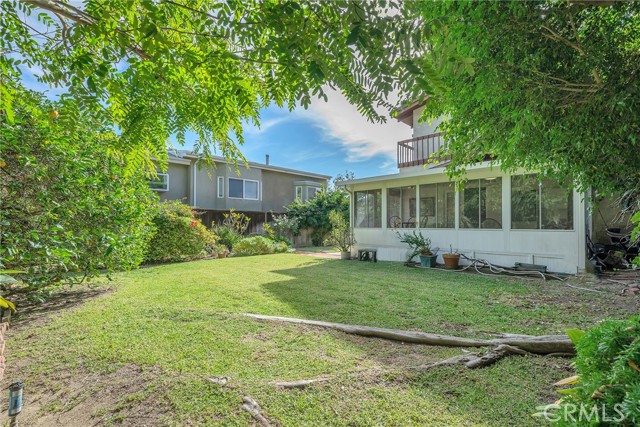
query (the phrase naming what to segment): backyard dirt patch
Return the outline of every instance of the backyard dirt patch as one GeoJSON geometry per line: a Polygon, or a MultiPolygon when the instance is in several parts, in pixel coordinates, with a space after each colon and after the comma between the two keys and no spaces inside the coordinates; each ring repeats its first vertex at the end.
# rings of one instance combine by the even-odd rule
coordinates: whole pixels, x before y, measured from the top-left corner
{"type": "MultiPolygon", "coordinates": [[[[162,396],[158,382],[159,373],[154,370],[144,369],[134,365],[126,365],[110,373],[94,373],[78,371],[60,371],[43,379],[36,378],[26,386],[23,410],[18,419],[21,425],[40,427],[60,426],[71,427],[103,426],[115,423],[121,426],[159,426],[164,424],[162,417],[167,410],[168,404],[162,396]]],[[[17,378],[21,374],[12,370],[11,376],[17,378]]],[[[1,410],[7,411],[6,404],[1,410]]]]}
{"type": "Polygon", "coordinates": [[[543,282],[539,279],[509,279],[516,281],[531,290],[538,291],[543,290],[543,292],[535,292],[524,295],[517,294],[501,296],[497,301],[509,304],[516,307],[525,308],[543,307],[549,305],[558,306],[569,312],[578,312],[583,315],[598,318],[604,318],[613,314],[617,311],[635,313],[640,309],[640,296],[620,293],[624,286],[602,281],[590,276],[582,276],[571,278],[564,282],[552,280],[543,282]],[[576,286],[584,289],[572,288],[566,285],[576,286]],[[599,292],[595,293],[585,289],[591,289],[599,292]]]}

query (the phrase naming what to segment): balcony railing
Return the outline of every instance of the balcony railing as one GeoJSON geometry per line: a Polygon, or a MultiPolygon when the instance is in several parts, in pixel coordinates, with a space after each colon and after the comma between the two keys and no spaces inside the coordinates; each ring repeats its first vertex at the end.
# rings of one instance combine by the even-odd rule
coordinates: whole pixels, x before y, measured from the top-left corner
{"type": "Polygon", "coordinates": [[[434,160],[442,160],[442,158],[432,156],[445,146],[444,132],[440,132],[397,142],[397,162],[399,168],[421,165],[434,162],[434,160]]]}

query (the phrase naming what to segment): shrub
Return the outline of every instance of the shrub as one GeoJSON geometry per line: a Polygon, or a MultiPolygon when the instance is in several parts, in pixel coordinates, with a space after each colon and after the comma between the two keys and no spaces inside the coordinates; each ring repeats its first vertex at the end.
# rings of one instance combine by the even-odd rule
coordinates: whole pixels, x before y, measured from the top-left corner
{"type": "Polygon", "coordinates": [[[144,176],[138,172],[126,172],[126,164],[119,155],[107,148],[116,138],[111,129],[106,129],[87,117],[75,121],[69,119],[64,109],[36,94],[17,85],[10,89],[16,93],[14,100],[15,114],[12,120],[0,112],[0,197],[2,204],[0,211],[0,268],[23,272],[11,274],[19,278],[23,288],[32,299],[42,301],[48,294],[52,285],[77,283],[97,275],[101,271],[124,270],[137,267],[144,260],[144,249],[153,232],[150,209],[155,199],[144,176]]]}
{"type": "Polygon", "coordinates": [[[408,257],[407,261],[408,263],[412,262],[413,258],[418,255],[433,255],[431,247],[431,241],[429,237],[423,236],[422,232],[418,232],[417,234],[415,230],[411,233],[406,232],[404,233],[397,232],[396,234],[400,242],[408,244],[412,251],[408,257]]]}
{"type": "Polygon", "coordinates": [[[235,245],[234,251],[236,256],[248,256],[268,254],[287,252],[288,246],[283,242],[275,242],[262,236],[254,236],[242,239],[235,245]]]}
{"type": "Polygon", "coordinates": [[[242,213],[236,212],[235,209],[231,209],[228,213],[223,214],[223,219],[222,224],[214,228],[214,233],[218,238],[221,244],[223,244],[229,251],[233,250],[235,245],[242,239],[244,234],[248,228],[250,219],[242,213]]]}
{"type": "Polygon", "coordinates": [[[243,237],[237,230],[231,227],[226,225],[215,227],[213,231],[219,240],[219,242],[225,246],[229,251],[233,250],[235,246],[243,237]]]}
{"type": "Polygon", "coordinates": [[[298,220],[285,214],[281,215],[273,215],[273,221],[269,224],[265,224],[265,232],[271,240],[285,242],[290,246],[292,245],[291,240],[293,237],[299,233],[300,224],[298,220]]]}
{"type": "Polygon", "coordinates": [[[146,258],[147,262],[168,262],[194,259],[208,255],[215,249],[216,239],[215,235],[202,224],[190,207],[178,201],[158,202],[153,222],[156,228],[156,232],[147,249],[146,258]]]}
{"type": "Polygon", "coordinates": [[[241,235],[245,234],[249,226],[250,218],[242,213],[236,212],[233,208],[227,213],[223,214],[224,219],[223,220],[222,225],[234,230],[241,235]]]}
{"type": "Polygon", "coordinates": [[[624,321],[614,320],[604,322],[577,339],[575,330],[571,335],[576,345],[577,355],[575,361],[575,365],[579,379],[577,385],[572,389],[560,391],[565,397],[554,415],[554,426],[635,426],[640,424],[640,315],[624,321]],[[562,417],[563,409],[573,404],[580,410],[582,404],[590,412],[595,406],[599,414],[599,421],[594,416],[591,421],[580,420],[577,412],[571,417],[562,417]],[[603,410],[610,421],[603,422],[602,418],[603,410]]]}
{"type": "Polygon", "coordinates": [[[337,189],[333,190],[325,190],[318,193],[314,198],[303,203],[299,200],[286,207],[288,217],[297,220],[299,229],[312,228],[314,232],[311,237],[312,243],[316,246],[321,246],[327,233],[331,231],[332,227],[329,218],[329,212],[334,211],[340,212],[348,221],[349,211],[349,200],[348,195],[343,189],[337,189]]]}
{"type": "Polygon", "coordinates": [[[332,230],[329,233],[326,243],[328,245],[332,245],[338,248],[340,251],[345,252],[349,251],[352,246],[356,243],[348,221],[342,213],[337,211],[330,211],[329,216],[330,222],[332,226],[332,230]]]}

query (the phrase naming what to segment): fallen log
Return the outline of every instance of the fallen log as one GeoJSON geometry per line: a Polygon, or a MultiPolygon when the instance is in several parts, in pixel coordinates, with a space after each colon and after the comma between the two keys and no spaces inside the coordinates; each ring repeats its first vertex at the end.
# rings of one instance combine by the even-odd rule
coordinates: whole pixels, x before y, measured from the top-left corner
{"type": "Polygon", "coordinates": [[[422,370],[427,370],[446,365],[463,364],[468,368],[473,369],[488,366],[510,355],[526,355],[530,353],[516,347],[510,346],[505,344],[501,344],[496,347],[491,349],[485,353],[473,354],[468,354],[457,356],[437,362],[426,365],[422,365],[417,369],[422,370]]]}
{"type": "Polygon", "coordinates": [[[260,320],[274,321],[324,327],[355,335],[379,338],[397,341],[427,345],[454,347],[496,347],[502,345],[516,347],[524,352],[541,355],[553,353],[568,353],[573,354],[575,350],[573,344],[567,335],[552,335],[536,336],[516,334],[503,334],[497,338],[485,339],[464,338],[460,337],[414,331],[407,331],[392,329],[311,320],[253,314],[242,314],[245,316],[260,320]]]}
{"type": "Polygon", "coordinates": [[[243,403],[242,408],[253,416],[256,421],[260,423],[264,427],[270,427],[271,423],[268,420],[263,414],[260,406],[257,401],[246,395],[243,399],[243,403]]]}

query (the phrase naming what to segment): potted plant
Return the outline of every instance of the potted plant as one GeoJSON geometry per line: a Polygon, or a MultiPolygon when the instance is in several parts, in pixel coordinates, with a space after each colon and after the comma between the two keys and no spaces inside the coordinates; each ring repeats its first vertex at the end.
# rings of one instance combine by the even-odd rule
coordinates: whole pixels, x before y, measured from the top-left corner
{"type": "Polygon", "coordinates": [[[411,263],[413,259],[417,254],[420,258],[421,266],[427,268],[431,268],[436,266],[437,250],[433,250],[431,247],[431,242],[430,238],[423,236],[421,232],[417,233],[414,230],[413,233],[407,233],[401,234],[398,232],[397,234],[401,242],[408,244],[412,250],[412,252],[408,258],[407,263],[411,263]]]}
{"type": "Polygon", "coordinates": [[[351,259],[351,248],[356,242],[354,238],[352,229],[349,226],[348,222],[343,213],[333,210],[329,212],[329,221],[332,227],[324,244],[334,246],[341,251],[341,259],[346,260],[351,259]]]}
{"type": "Polygon", "coordinates": [[[227,249],[224,245],[220,244],[216,244],[213,249],[213,253],[216,254],[217,254],[217,258],[225,258],[227,253],[227,249]]]}
{"type": "Polygon", "coordinates": [[[451,244],[450,246],[450,251],[446,253],[443,254],[443,259],[445,267],[445,269],[458,269],[459,267],[460,254],[457,250],[455,251],[453,250],[451,244]]]}

